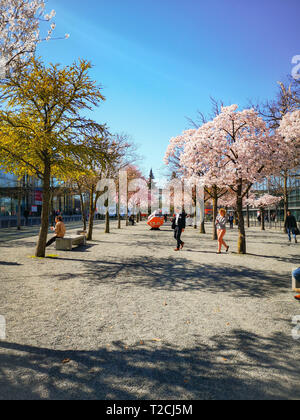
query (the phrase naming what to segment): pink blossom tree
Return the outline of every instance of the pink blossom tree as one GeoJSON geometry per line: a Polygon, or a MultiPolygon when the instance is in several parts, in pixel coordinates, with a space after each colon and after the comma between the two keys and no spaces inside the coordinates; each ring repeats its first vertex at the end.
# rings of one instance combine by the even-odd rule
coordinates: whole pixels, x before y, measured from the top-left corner
{"type": "Polygon", "coordinates": [[[225,195],[224,195],[220,198],[218,202],[219,206],[223,207],[226,209],[231,209],[235,210],[236,208],[236,197],[234,193],[230,190],[228,190],[225,195]]]}
{"type": "MultiPolygon", "coordinates": [[[[175,137],[171,139],[166,152],[164,160],[165,164],[170,166],[174,170],[186,179],[194,180],[195,184],[204,177],[209,167],[202,166],[198,164],[198,153],[196,148],[194,148],[195,137],[200,129],[190,129],[183,132],[182,135],[175,137]],[[185,160],[182,158],[187,150],[190,155],[191,160],[186,164],[185,160]]],[[[213,208],[213,240],[217,240],[217,235],[215,221],[217,216],[218,202],[219,199],[226,194],[227,189],[223,187],[219,187],[216,183],[212,185],[205,185],[204,187],[206,202],[211,200],[213,208]]],[[[205,233],[204,218],[200,226],[200,233],[205,233]]]]}
{"type": "MultiPolygon", "coordinates": [[[[132,179],[129,183],[129,189],[128,193],[129,193],[128,207],[132,213],[132,214],[137,216],[137,222],[139,222],[142,213],[147,213],[148,209],[149,197],[149,192],[147,182],[144,178],[138,178],[132,179]]],[[[150,199],[153,203],[155,200],[150,193],[150,199]]]]}
{"type": "Polygon", "coordinates": [[[265,210],[268,208],[276,206],[281,202],[283,197],[278,197],[268,194],[266,194],[260,197],[252,197],[248,199],[247,200],[247,204],[254,208],[259,209],[261,214],[261,230],[265,230],[265,210]]]}
{"type": "MultiPolygon", "coordinates": [[[[286,218],[289,205],[289,193],[293,187],[294,171],[299,168],[300,152],[300,110],[294,110],[294,111],[285,113],[282,117],[279,126],[276,130],[276,134],[281,140],[281,150],[285,158],[278,162],[278,163],[284,176],[283,179],[283,185],[280,192],[283,196],[284,210],[285,218],[286,218]]],[[[272,178],[271,182],[276,183],[277,179],[272,178]]]]}
{"type": "Polygon", "coordinates": [[[194,132],[185,144],[184,150],[180,157],[180,165],[189,173],[197,173],[202,174],[204,184],[209,187],[217,186],[219,188],[230,189],[235,196],[239,230],[238,253],[246,254],[246,238],[243,211],[243,200],[247,195],[254,184],[261,182],[267,176],[276,171],[276,161],[284,159],[278,136],[272,135],[263,120],[254,109],[248,109],[237,112],[237,104],[223,108],[220,114],[214,120],[207,123],[194,132]]]}
{"type": "MultiPolygon", "coordinates": [[[[279,133],[284,139],[290,147],[295,147],[300,156],[300,110],[295,110],[295,111],[287,114],[283,117],[280,126],[278,130],[279,133]]],[[[299,164],[299,159],[297,163],[299,164]]]]}
{"type": "MultiPolygon", "coordinates": [[[[266,121],[269,128],[279,135],[284,143],[288,144],[284,139],[285,135],[284,130],[281,136],[279,129],[283,119],[286,115],[290,114],[300,107],[299,94],[299,86],[296,80],[291,79],[283,83],[279,82],[279,87],[274,100],[268,101],[261,105],[256,107],[262,117],[266,121]]],[[[294,144],[290,143],[286,150],[285,155],[286,159],[277,162],[277,167],[280,166],[280,176],[269,177],[269,190],[276,195],[281,195],[283,198],[284,215],[286,219],[289,204],[289,196],[291,192],[295,187],[295,183],[294,172],[295,168],[293,165],[295,162],[296,152],[294,148],[294,144]]],[[[299,157],[295,164],[299,166],[299,157]]]]}
{"type": "MultiPolygon", "coordinates": [[[[237,215],[237,207],[236,196],[234,192],[230,189],[228,189],[227,193],[223,196],[221,197],[218,204],[228,210],[229,209],[233,211],[235,215],[235,220],[237,225],[238,218],[237,215]]],[[[243,197],[243,208],[246,209],[246,213],[247,225],[248,229],[250,226],[250,210],[249,199],[255,199],[255,196],[256,197],[254,193],[250,191],[247,195],[243,197]]]]}

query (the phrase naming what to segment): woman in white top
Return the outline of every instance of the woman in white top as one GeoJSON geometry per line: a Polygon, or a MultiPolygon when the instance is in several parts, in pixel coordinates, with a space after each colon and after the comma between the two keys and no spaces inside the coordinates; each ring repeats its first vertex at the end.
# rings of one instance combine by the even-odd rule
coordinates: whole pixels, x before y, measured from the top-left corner
{"type": "Polygon", "coordinates": [[[224,240],[224,237],[226,233],[226,221],[227,223],[226,214],[226,210],[224,209],[220,209],[219,214],[219,215],[216,219],[216,223],[218,239],[218,254],[221,254],[222,245],[226,248],[226,252],[228,252],[229,248],[224,240]]]}

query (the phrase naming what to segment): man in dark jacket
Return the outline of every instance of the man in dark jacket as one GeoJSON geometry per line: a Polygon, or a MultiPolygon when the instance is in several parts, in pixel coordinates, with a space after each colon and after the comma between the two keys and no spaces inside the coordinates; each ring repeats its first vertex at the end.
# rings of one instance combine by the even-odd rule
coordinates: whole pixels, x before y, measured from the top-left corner
{"type": "Polygon", "coordinates": [[[28,226],[29,222],[28,224],[29,218],[29,211],[26,209],[25,209],[23,214],[25,219],[25,225],[28,226]]]}
{"type": "Polygon", "coordinates": [[[285,223],[285,228],[288,235],[289,241],[290,243],[291,241],[291,234],[293,234],[295,241],[296,244],[297,242],[296,232],[297,230],[297,223],[296,218],[292,215],[290,211],[287,212],[287,217],[285,223]]]}
{"type": "Polygon", "coordinates": [[[186,214],[184,211],[180,212],[181,211],[177,210],[172,222],[172,227],[174,230],[174,237],[177,241],[177,248],[175,248],[175,251],[178,251],[184,248],[184,241],[181,241],[181,236],[184,231],[186,227],[186,214]]]}

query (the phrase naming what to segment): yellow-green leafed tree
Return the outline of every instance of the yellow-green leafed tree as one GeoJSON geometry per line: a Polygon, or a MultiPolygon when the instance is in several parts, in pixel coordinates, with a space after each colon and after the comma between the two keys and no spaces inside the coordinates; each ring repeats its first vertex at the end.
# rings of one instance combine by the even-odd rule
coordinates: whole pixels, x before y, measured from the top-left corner
{"type": "Polygon", "coordinates": [[[80,112],[91,110],[104,99],[99,88],[89,75],[91,64],[83,60],[66,67],[55,65],[46,66],[42,61],[32,58],[27,67],[22,68],[8,79],[0,84],[0,93],[2,100],[2,108],[0,112],[0,165],[8,172],[12,172],[19,176],[26,174],[32,175],[41,179],[43,187],[43,199],[41,227],[36,250],[36,257],[44,257],[48,231],[50,202],[50,183],[51,177],[59,178],[74,165],[74,157],[85,157],[92,151],[87,143],[85,136],[81,135],[84,130],[94,127],[100,131],[102,127],[83,117],[80,112]]]}
{"type": "Polygon", "coordinates": [[[102,193],[97,190],[97,185],[101,178],[109,178],[116,163],[119,159],[122,148],[120,142],[116,142],[115,138],[109,133],[105,127],[94,124],[79,130],[78,136],[80,135],[88,153],[83,154],[73,153],[72,158],[73,163],[66,171],[63,177],[64,180],[75,185],[78,191],[86,191],[89,196],[88,210],[89,214],[88,230],[87,239],[91,241],[93,236],[94,218],[97,206],[97,202],[102,193]]]}
{"type": "MultiPolygon", "coordinates": [[[[94,218],[97,206],[98,200],[104,192],[98,191],[97,189],[97,185],[100,180],[104,178],[109,178],[113,179],[113,175],[115,166],[118,161],[120,153],[120,147],[111,137],[107,139],[109,142],[108,153],[104,159],[100,160],[96,157],[84,163],[83,167],[85,170],[85,176],[82,177],[81,180],[85,188],[89,193],[89,214],[87,238],[88,240],[92,240],[93,236],[94,218]]],[[[109,233],[108,218],[108,214],[106,214],[106,233],[109,233]]],[[[108,213],[108,206],[107,211],[108,213]]]]}

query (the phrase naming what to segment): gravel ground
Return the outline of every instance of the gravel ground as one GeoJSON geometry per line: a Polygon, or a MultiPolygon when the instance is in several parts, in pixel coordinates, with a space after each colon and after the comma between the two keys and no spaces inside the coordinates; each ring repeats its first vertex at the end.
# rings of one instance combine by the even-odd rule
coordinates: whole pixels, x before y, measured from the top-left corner
{"type": "Polygon", "coordinates": [[[36,237],[0,242],[0,314],[6,317],[7,336],[5,341],[0,341],[0,399],[244,399],[300,399],[300,341],[292,339],[292,318],[300,314],[300,307],[291,290],[291,270],[300,265],[300,245],[289,245],[285,236],[279,232],[271,231],[262,232],[254,228],[248,231],[248,256],[236,255],[237,230],[228,231],[226,238],[232,249],[229,254],[216,255],[216,243],[210,240],[211,232],[204,236],[189,227],[184,234],[186,246],[179,254],[173,251],[175,244],[170,227],[166,226],[159,232],[150,231],[144,222],[136,227],[124,227],[120,232],[113,223],[111,235],[104,235],[102,225],[96,225],[94,239],[86,249],[80,248],[68,253],[49,248],[48,254],[55,254],[59,258],[32,259],[36,237]]]}

